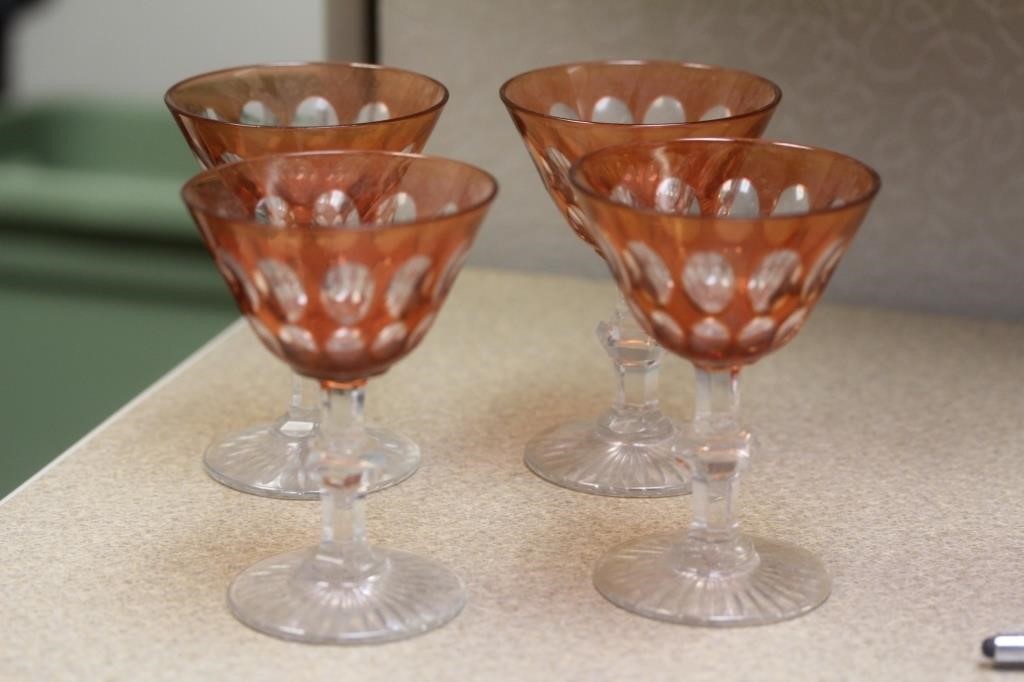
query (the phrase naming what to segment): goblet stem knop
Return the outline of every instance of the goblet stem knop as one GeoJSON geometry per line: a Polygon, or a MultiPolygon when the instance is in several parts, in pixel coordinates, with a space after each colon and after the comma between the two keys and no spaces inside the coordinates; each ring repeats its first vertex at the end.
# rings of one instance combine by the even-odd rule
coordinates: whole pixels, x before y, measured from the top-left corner
{"type": "Polygon", "coordinates": [[[294,372],[291,375],[292,390],[291,399],[288,415],[292,420],[304,420],[315,424],[318,419],[319,384],[294,372]]]}
{"type": "MultiPolygon", "coordinates": [[[[658,399],[658,379],[663,350],[639,326],[633,318],[620,294],[610,320],[600,322],[597,329],[597,335],[613,364],[617,380],[615,400],[612,408],[600,418],[601,425],[616,434],[627,434],[653,430],[660,431],[671,428],[659,410],[658,399]]],[[[666,433],[654,433],[663,438],[666,433]]]]}

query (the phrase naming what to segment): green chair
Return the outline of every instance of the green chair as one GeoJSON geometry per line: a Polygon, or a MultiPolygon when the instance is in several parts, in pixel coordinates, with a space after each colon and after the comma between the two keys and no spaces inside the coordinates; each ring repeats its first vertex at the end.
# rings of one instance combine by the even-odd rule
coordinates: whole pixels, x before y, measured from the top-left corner
{"type": "Polygon", "coordinates": [[[5,338],[0,355],[0,422],[4,432],[0,470],[0,496],[6,494],[229,323],[236,315],[232,302],[201,243],[178,195],[181,184],[199,169],[166,112],[160,108],[66,100],[0,109],[0,311],[5,338]]]}

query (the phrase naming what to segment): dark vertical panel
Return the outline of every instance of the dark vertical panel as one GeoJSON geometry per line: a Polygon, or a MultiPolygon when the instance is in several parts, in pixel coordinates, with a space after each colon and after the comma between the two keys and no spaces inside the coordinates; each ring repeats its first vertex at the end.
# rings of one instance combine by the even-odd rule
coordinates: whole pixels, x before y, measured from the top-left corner
{"type": "Polygon", "coordinates": [[[349,61],[377,63],[377,14],[376,3],[371,0],[325,0],[323,4],[324,10],[324,29],[326,33],[326,57],[333,61],[349,61]]]}
{"type": "Polygon", "coordinates": [[[366,52],[366,57],[369,63],[377,64],[380,60],[380,53],[378,0],[364,0],[365,6],[364,16],[365,20],[366,52]]]}

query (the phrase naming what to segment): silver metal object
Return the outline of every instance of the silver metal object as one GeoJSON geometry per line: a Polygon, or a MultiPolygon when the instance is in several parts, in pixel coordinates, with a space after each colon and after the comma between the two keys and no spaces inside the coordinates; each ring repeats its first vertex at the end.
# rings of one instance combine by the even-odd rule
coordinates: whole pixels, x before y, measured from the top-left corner
{"type": "Polygon", "coordinates": [[[982,650],[985,655],[990,658],[998,665],[1024,666],[1024,633],[1004,633],[985,639],[982,645],[982,650]]]}

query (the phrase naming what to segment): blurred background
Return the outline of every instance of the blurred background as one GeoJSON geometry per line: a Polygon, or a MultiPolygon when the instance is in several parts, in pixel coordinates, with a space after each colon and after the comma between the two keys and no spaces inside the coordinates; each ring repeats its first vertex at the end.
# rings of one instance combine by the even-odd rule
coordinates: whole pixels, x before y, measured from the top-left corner
{"type": "Polygon", "coordinates": [[[0,0],[0,312],[4,327],[1,360],[2,496],[235,319],[233,304],[204,252],[176,193],[197,166],[163,107],[162,95],[171,84],[195,73],[247,63],[325,59],[375,61],[427,73],[447,84],[452,96],[427,151],[476,163],[495,173],[503,189],[470,261],[472,265],[605,277],[604,264],[571,234],[550,202],[496,94],[503,80],[528,68],[581,59],[650,57],[720,64],[755,71],[781,84],[785,95],[767,137],[832,147],[875,165],[883,177],[884,191],[829,288],[829,301],[959,315],[1024,320],[1024,3],[1019,0],[718,0],[520,0],[306,0],[288,3],[186,0],[153,4],[129,0],[0,0]]]}
{"type": "Polygon", "coordinates": [[[0,69],[4,84],[0,99],[0,310],[4,328],[0,357],[1,497],[225,327],[236,317],[234,305],[210,261],[177,192],[198,167],[162,103],[163,93],[175,82],[193,74],[234,65],[283,60],[368,60],[372,32],[363,0],[336,2],[251,3],[238,0],[154,2],[131,0],[0,0],[0,69]]]}

